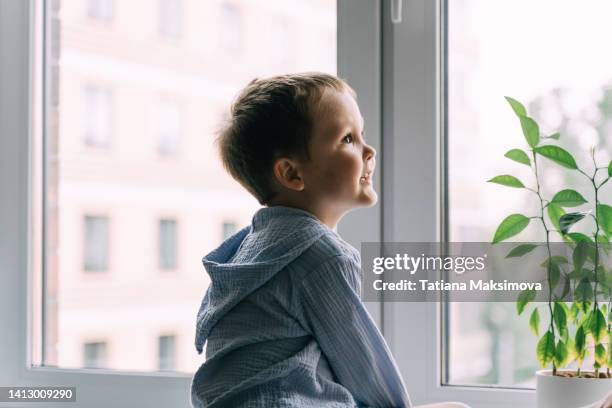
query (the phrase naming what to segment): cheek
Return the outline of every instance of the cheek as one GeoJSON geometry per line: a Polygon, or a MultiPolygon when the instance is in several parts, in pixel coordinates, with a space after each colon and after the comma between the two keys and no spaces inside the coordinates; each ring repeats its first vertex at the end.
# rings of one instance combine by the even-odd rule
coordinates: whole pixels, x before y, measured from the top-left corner
{"type": "Polygon", "coordinates": [[[361,174],[362,167],[360,158],[355,154],[346,153],[340,154],[330,159],[330,162],[322,176],[322,180],[327,185],[338,190],[350,189],[359,184],[359,178],[361,174]]]}

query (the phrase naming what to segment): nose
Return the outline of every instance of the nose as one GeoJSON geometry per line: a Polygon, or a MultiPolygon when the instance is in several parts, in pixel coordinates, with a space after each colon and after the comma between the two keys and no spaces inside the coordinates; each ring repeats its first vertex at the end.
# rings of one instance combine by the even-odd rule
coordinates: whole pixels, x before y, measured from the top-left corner
{"type": "Polygon", "coordinates": [[[376,161],[375,157],[377,152],[376,151],[372,146],[366,144],[365,147],[364,152],[364,156],[366,163],[371,160],[370,166],[371,164],[372,169],[375,167],[376,161]]]}

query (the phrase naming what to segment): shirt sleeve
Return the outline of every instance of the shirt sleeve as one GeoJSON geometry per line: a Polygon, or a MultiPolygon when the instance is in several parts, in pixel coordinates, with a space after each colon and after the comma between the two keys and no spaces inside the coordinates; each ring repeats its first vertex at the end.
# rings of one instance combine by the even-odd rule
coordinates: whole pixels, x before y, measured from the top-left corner
{"type": "Polygon", "coordinates": [[[386,407],[411,407],[410,400],[398,368],[383,337],[360,299],[361,277],[361,267],[347,256],[339,255],[327,260],[302,280],[298,296],[298,305],[300,316],[306,330],[310,332],[319,344],[339,382],[350,391],[361,406],[386,407]]]}

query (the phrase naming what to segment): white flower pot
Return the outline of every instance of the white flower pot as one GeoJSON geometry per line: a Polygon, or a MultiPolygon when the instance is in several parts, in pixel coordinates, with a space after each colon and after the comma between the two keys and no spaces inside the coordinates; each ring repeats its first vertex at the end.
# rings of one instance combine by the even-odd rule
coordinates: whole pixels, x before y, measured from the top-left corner
{"type": "Polygon", "coordinates": [[[552,370],[541,370],[536,372],[536,382],[537,408],[581,408],[602,399],[612,392],[612,379],[574,378],[552,376],[552,370]]]}

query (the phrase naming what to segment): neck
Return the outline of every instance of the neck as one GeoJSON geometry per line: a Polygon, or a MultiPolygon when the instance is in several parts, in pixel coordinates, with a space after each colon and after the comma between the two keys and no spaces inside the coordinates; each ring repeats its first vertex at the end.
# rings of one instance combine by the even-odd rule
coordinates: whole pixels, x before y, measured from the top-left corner
{"type": "Polygon", "coordinates": [[[347,210],[336,209],[327,207],[323,205],[315,205],[311,203],[302,203],[292,202],[292,200],[279,200],[277,201],[273,201],[268,204],[269,207],[278,205],[296,208],[309,212],[317,218],[321,222],[334,231],[337,232],[337,225],[341,218],[346,214],[347,210]]]}

